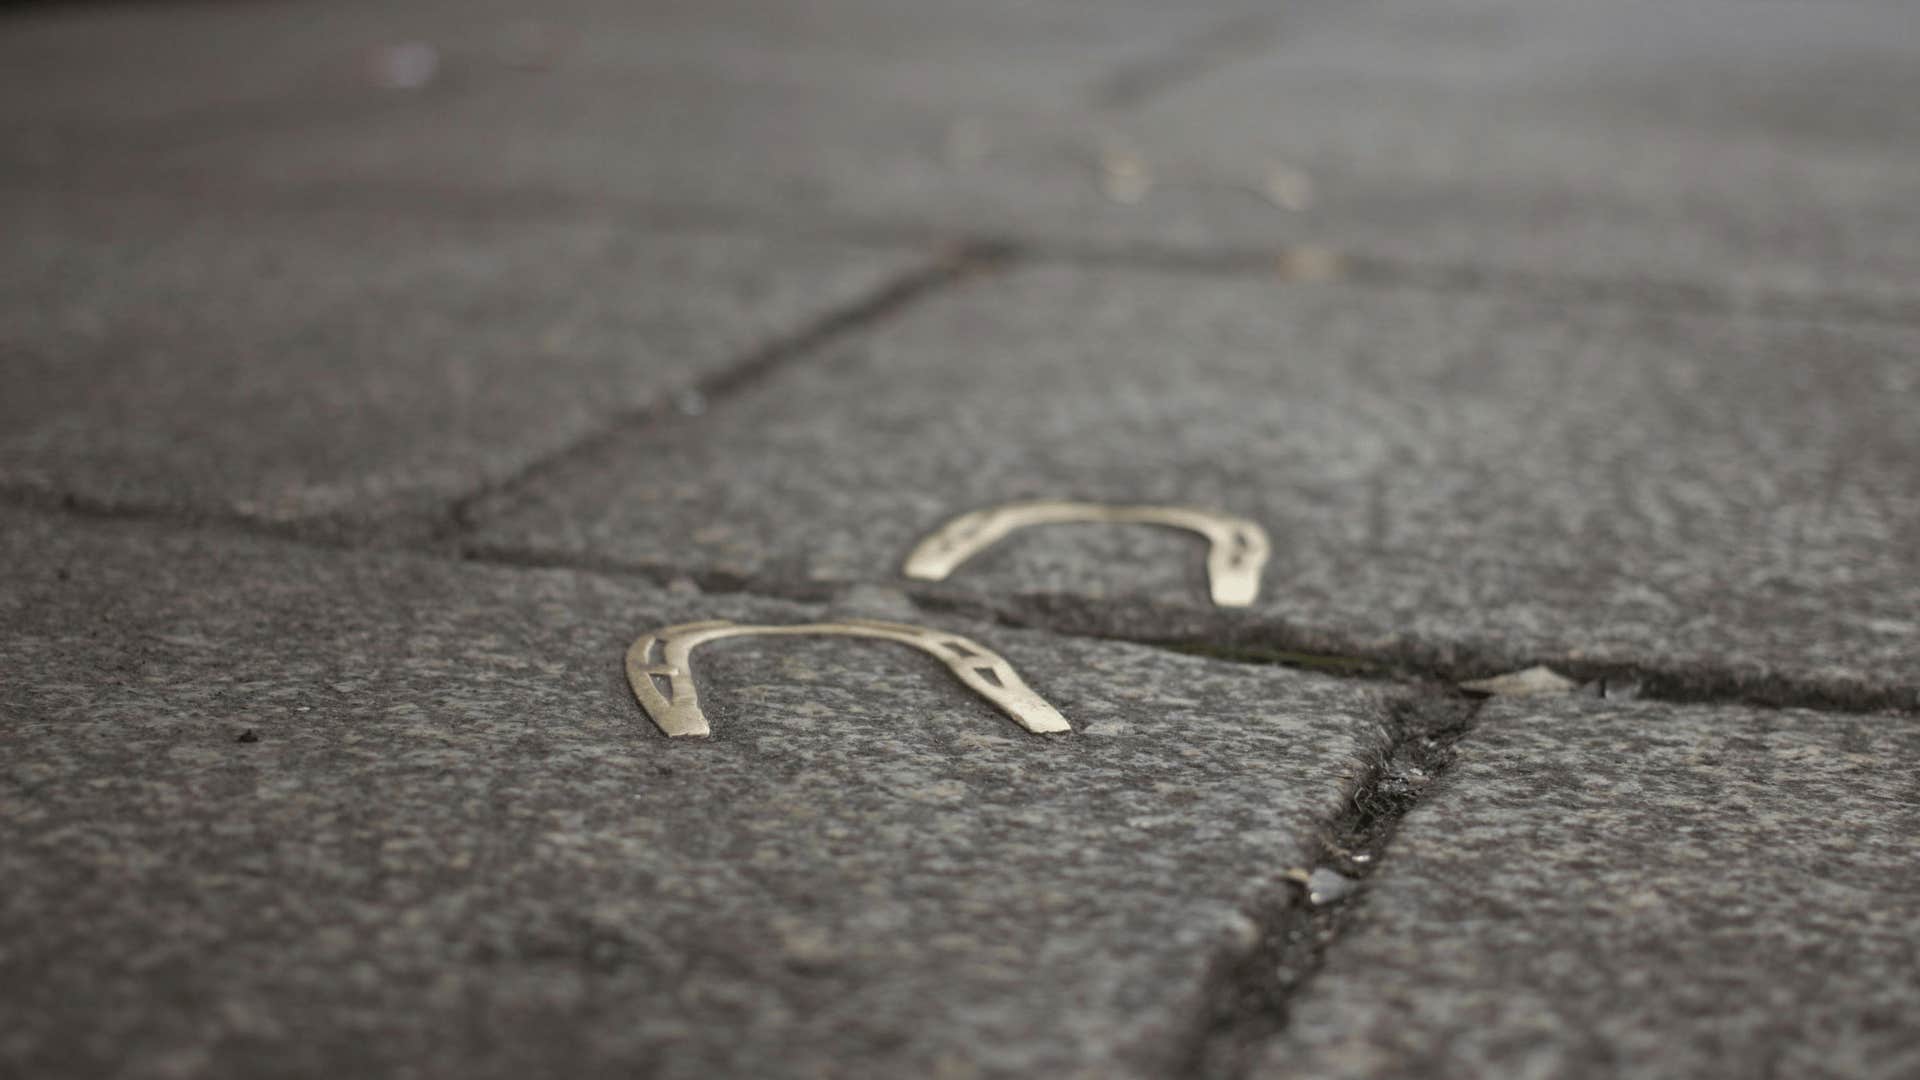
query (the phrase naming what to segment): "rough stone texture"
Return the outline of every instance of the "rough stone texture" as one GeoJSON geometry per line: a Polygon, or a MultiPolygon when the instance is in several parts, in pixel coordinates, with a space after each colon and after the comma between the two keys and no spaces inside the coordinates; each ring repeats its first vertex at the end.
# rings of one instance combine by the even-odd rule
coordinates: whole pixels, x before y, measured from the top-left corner
{"type": "Polygon", "coordinates": [[[425,83],[518,72],[614,72],[755,77],[772,71],[808,70],[876,90],[888,89],[946,103],[1029,96],[1071,97],[1096,76],[1147,66],[1191,39],[1203,48],[1213,33],[1261,7],[1258,3],[1211,0],[1174,9],[1145,0],[1089,5],[1037,5],[1018,0],[987,0],[965,7],[866,0],[818,0],[801,9],[768,0],[721,0],[638,9],[617,0],[560,0],[533,12],[511,0],[420,0],[391,4],[348,1],[323,12],[289,12],[196,5],[164,13],[138,9],[49,9],[9,14],[10,34],[0,47],[9,94],[0,118],[13,125],[204,115],[217,107],[287,103],[323,90],[383,90],[380,49],[415,41],[432,46],[443,61],[425,83]],[[124,61],[137,65],[116,72],[121,84],[150,85],[143,99],[123,99],[102,76],[124,61]]]}
{"type": "Polygon", "coordinates": [[[1920,442],[1909,416],[1920,332],[1753,317],[1666,315],[1604,305],[1563,306],[1373,287],[1044,268],[971,284],[922,304],[867,336],[834,347],[696,420],[634,430],[599,456],[493,505],[481,546],[733,575],[783,587],[824,580],[893,580],[914,542],[956,514],[1008,500],[1048,497],[1208,506],[1263,522],[1276,547],[1256,606],[1238,611],[1210,606],[1200,538],[1146,527],[1059,527],[1021,533],[960,568],[935,591],[1097,633],[1395,655],[1471,675],[1548,662],[1576,671],[1631,664],[1667,680],[1663,691],[1812,697],[1911,706],[1920,687],[1920,562],[1909,539],[1920,527],[1914,476],[1920,442]]]}
{"type": "MultiPolygon", "coordinates": [[[[983,113],[1013,119],[1036,108],[1086,119],[1103,86],[1115,79],[1154,79],[1217,46],[1223,32],[1267,25],[1259,4],[1242,0],[1173,6],[1137,0],[1091,5],[1041,5],[1002,0],[963,6],[834,0],[797,7],[763,0],[645,6],[584,0],[542,6],[419,0],[404,5],[348,3],[302,18],[278,12],[47,11],[15,19],[16,31],[0,48],[0,80],[23,105],[0,112],[11,136],[0,164],[25,177],[164,160],[203,179],[252,174],[300,184],[343,180],[424,181],[436,189],[569,188],[701,201],[742,174],[791,170],[800,158],[823,181],[842,158],[855,195],[905,196],[922,177],[899,172],[912,153],[931,148],[937,165],[947,124],[983,113]],[[391,87],[393,49],[431,49],[419,86],[391,87]],[[673,186],[638,189],[636,179],[676,177],[673,186]],[[910,130],[931,147],[892,144],[910,130]],[[883,114],[905,120],[890,128],[870,126],[883,114]]],[[[808,210],[783,183],[744,186],[752,205],[808,210]]],[[[965,136],[956,148],[964,161],[978,156],[965,136]]]]}
{"type": "Polygon", "coordinates": [[[1558,275],[1573,273],[1711,282],[1714,288],[1876,294],[1912,305],[1920,272],[1920,113],[1909,106],[1920,94],[1911,11],[1901,5],[1641,0],[1604,4],[1567,0],[1394,0],[1344,7],[1342,17],[1305,20],[1266,56],[1223,68],[1154,100],[1134,123],[1142,154],[1188,171],[1257,186],[1277,162],[1312,178],[1310,206],[1277,216],[1258,199],[1174,192],[1145,206],[1197,236],[1277,235],[1406,259],[1558,275]]]}
{"type": "Polygon", "coordinates": [[[1545,662],[1581,681],[1627,665],[1650,693],[1920,709],[1920,442],[1910,408],[1920,384],[1920,73],[1909,5],[1878,0],[969,1],[343,1],[327,4],[36,4],[0,11],[0,501],[77,504],[60,517],[0,510],[0,1076],[1169,1076],[1264,1051],[1273,1075],[1915,1075],[1913,719],[1539,701],[1494,705],[1436,786],[1457,700],[1389,701],[1396,690],[1057,634],[1159,637],[1219,656],[1354,652],[1468,678],[1545,662]],[[1070,738],[1028,737],[921,654],[884,644],[768,639],[707,645],[696,664],[715,739],[665,741],[631,702],[618,661],[643,628],[691,618],[813,619],[825,611],[944,619],[1005,653],[1078,727],[1070,738]],[[1209,606],[1197,539],[1151,528],[1063,528],[1020,535],[909,598],[896,568],[916,539],[962,510],[1047,496],[1214,505],[1267,523],[1276,553],[1254,609],[1209,606]],[[1054,263],[907,308],[858,304],[919,273],[958,234],[1054,263]],[[235,530],[435,544],[472,520],[471,552],[517,569],[242,539],[235,530]],[[1435,788],[1366,882],[1352,889],[1410,797],[1435,788]],[[250,518],[224,533],[181,531],[194,516],[250,518]],[[584,572],[625,563],[666,586],[584,572]],[[1330,819],[1343,860],[1314,867],[1330,819]]]}
{"type": "Polygon", "coordinates": [[[236,512],[267,519],[364,518],[441,503],[571,444],[626,411],[659,404],[922,264],[918,255],[719,232],[643,231],[601,223],[540,225],[315,211],[293,217],[235,209],[187,209],[160,201],[16,196],[0,204],[7,247],[0,259],[0,349],[11,377],[0,407],[0,483],[105,502],[236,512]]]}
{"type": "MultiPolygon", "coordinates": [[[[1384,742],[1382,692],[1364,685],[1123,645],[953,624],[1000,651],[1075,724],[1072,736],[1027,736],[924,656],[886,643],[748,638],[706,645],[694,658],[714,738],[669,743],[639,713],[620,674],[625,645],[647,627],[702,618],[796,622],[817,609],[634,585],[580,572],[499,569],[11,514],[0,532],[0,881],[0,1073],[37,1076],[449,1075],[1153,1075],[1200,1015],[1216,957],[1251,943],[1243,906],[1272,895],[1384,742]]],[[[901,598],[870,589],[854,601],[866,613],[899,618],[901,598]]]]}
{"type": "Polygon", "coordinates": [[[678,8],[573,4],[536,22],[501,11],[471,16],[420,3],[394,13],[358,6],[314,26],[283,18],[192,25],[154,49],[151,12],[47,18],[20,39],[20,78],[53,84],[52,105],[16,111],[12,169],[23,176],[121,185],[128,170],[162,185],[384,195],[421,190],[661,211],[750,214],[800,223],[952,229],[1103,248],[1162,245],[1205,251],[1320,244],[1436,272],[1626,279],[1652,291],[1834,295],[1912,320],[1920,271],[1920,137],[1907,12],[1900,4],[1519,0],[1262,5],[889,5],[860,0],[794,8],[757,2],[678,8]],[[438,48],[435,80],[415,92],[369,86],[383,48],[407,41],[438,48]],[[1102,164],[1124,159],[1142,168],[1152,184],[1137,201],[1115,195],[1102,164]],[[125,92],[141,75],[159,94],[125,92]]]}
{"type": "Polygon", "coordinates": [[[1920,1034],[1911,1019],[1920,988],[1920,876],[1912,852],[1920,827],[1920,730],[1882,717],[1567,701],[1492,705],[1441,784],[1406,820],[1355,918],[1257,1074],[1278,1077],[1709,1076],[1909,1077],[1920,1073],[1920,1034]]]}

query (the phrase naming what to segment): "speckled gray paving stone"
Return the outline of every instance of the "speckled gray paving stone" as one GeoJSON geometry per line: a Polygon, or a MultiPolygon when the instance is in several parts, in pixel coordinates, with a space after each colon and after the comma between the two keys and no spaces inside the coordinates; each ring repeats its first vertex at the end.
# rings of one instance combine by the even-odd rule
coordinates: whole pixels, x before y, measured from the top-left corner
{"type": "Polygon", "coordinates": [[[292,216],[145,200],[15,197],[0,203],[8,245],[0,260],[0,348],[11,378],[0,408],[0,483],[111,503],[236,512],[268,519],[361,518],[433,507],[571,444],[624,412],[657,404],[928,262],[913,252],[858,249],[724,232],[649,231],[603,223],[539,224],[321,212],[292,216]]]}
{"type": "Polygon", "coordinates": [[[1911,302],[1920,278],[1920,123],[1909,104],[1920,92],[1920,38],[1904,5],[1637,0],[1599,5],[1572,0],[1391,0],[1345,7],[1343,17],[1306,20],[1267,53],[1174,88],[1131,121],[1140,152],[1172,175],[1230,178],[1256,188],[1277,163],[1311,178],[1311,204],[1292,214],[1276,214],[1255,198],[1173,190],[1143,205],[1152,216],[1218,242],[1272,234],[1420,262],[1496,266],[1526,272],[1701,281],[1717,287],[1875,294],[1911,302]]]}
{"type": "Polygon", "coordinates": [[[1273,1077],[1698,1076],[1910,1077],[1920,1072],[1920,1032],[1911,1021],[1920,981],[1920,871],[1913,856],[1920,812],[1920,729],[1890,717],[1563,701],[1489,707],[1441,784],[1406,819],[1359,909],[1256,1075],[1273,1077]]]}
{"type": "MultiPolygon", "coordinates": [[[[1383,692],[1364,685],[1111,643],[951,623],[1002,653],[1074,723],[1072,736],[1027,736],[924,655],[886,643],[760,638],[707,644],[693,658],[714,738],[669,742],[637,710],[620,671],[625,646],[648,627],[696,619],[807,621],[819,610],[552,570],[515,570],[218,539],[211,534],[6,515],[0,536],[0,937],[0,1072],[36,1076],[436,1075],[1154,1075],[1198,1022],[1215,960],[1252,942],[1244,907],[1271,896],[1383,743],[1383,692]]],[[[869,589],[853,608],[898,619],[898,600],[869,589]]]]}
{"type": "MultiPolygon", "coordinates": [[[[666,199],[703,199],[772,166],[822,168],[852,157],[845,176],[867,195],[908,192],[921,178],[900,173],[906,147],[888,145],[907,130],[872,126],[877,116],[909,117],[938,153],[947,124],[980,111],[1016,116],[1034,108],[1082,111],[1103,81],[1145,71],[1259,13],[1260,4],[1237,0],[1171,6],[1135,0],[1093,7],[994,1],[964,6],[833,0],[800,8],[763,0],[643,7],[593,0],[543,6],[414,0],[403,4],[347,3],[320,15],[202,10],[180,18],[149,9],[31,12],[0,51],[18,103],[0,113],[14,139],[0,157],[22,177],[58,177],[78,167],[170,163],[202,178],[253,175],[300,183],[371,179],[481,190],[530,185],[636,194],[635,180],[667,174],[679,182],[648,193],[666,199]],[[426,58],[411,87],[388,86],[395,48],[426,58]],[[456,164],[477,156],[489,167],[460,172],[456,164]],[[759,142],[739,137],[752,117],[759,142]]],[[[781,205],[789,187],[763,176],[757,206],[781,205]]]]}
{"type": "Polygon", "coordinates": [[[1675,692],[1832,694],[1857,703],[1913,705],[1920,680],[1920,563],[1909,539],[1920,527],[1920,431],[1910,421],[1920,332],[1751,317],[1652,315],[1606,304],[1572,307],[1361,286],[1038,267],[942,293],[862,338],[838,344],[697,420],[636,430],[594,458],[486,507],[480,545],[746,577],[783,587],[849,579],[895,580],[912,545],[955,514],[1010,500],[1052,497],[1207,506],[1263,522],[1275,542],[1260,598],[1249,610],[1210,605],[1199,537],[1144,527],[1061,527],[1017,533],[934,588],[1029,617],[1109,634],[1393,655],[1471,675],[1549,661],[1579,672],[1619,663],[1661,674],[1675,692]]]}
{"type": "MultiPolygon", "coordinates": [[[[1911,320],[1920,268],[1920,129],[1911,121],[1916,47],[1903,6],[1696,0],[1597,5],[1572,0],[1290,5],[1282,12],[1246,4],[1103,6],[1095,15],[1063,7],[884,7],[850,0],[797,17],[754,4],[697,7],[672,15],[592,6],[553,20],[536,64],[513,63],[524,25],[508,18],[448,32],[442,81],[413,94],[291,85],[233,118],[187,119],[131,149],[112,139],[103,168],[172,184],[260,186],[289,193],[443,190],[504,198],[772,216],[798,222],[982,231],[1101,248],[1149,243],[1204,251],[1318,244],[1424,269],[1634,281],[1645,289],[1844,297],[1911,320]],[[1102,162],[1136,161],[1153,182],[1138,201],[1113,196],[1102,162]]],[[[344,32],[256,49],[291,71],[352,71],[344,32]]],[[[119,81],[106,51],[87,85],[119,81]]],[[[432,18],[413,18],[406,31],[433,42],[432,18]]],[[[41,173],[57,180],[72,169],[58,158],[41,173]]]]}

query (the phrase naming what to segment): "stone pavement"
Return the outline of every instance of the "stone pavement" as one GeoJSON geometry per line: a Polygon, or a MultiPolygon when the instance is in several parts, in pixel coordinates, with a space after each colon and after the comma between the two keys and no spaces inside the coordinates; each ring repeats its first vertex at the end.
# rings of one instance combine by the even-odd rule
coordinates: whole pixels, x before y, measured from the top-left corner
{"type": "Polygon", "coordinates": [[[1797,0],[1106,3],[513,4],[355,3],[28,5],[0,14],[0,359],[0,1076],[1909,1076],[1920,1070],[1920,877],[1920,433],[1919,26],[1901,4],[1797,0]],[[626,685],[622,654],[646,630],[708,619],[774,624],[870,617],[958,632],[1002,656],[1074,729],[1028,735],[927,655],[884,642],[760,636],[702,645],[697,683],[711,738],[663,738],[626,685]],[[1262,523],[1274,548],[1252,605],[1215,607],[1199,537],[1149,526],[1065,525],[1019,531],[932,583],[901,573],[912,546],[956,514],[1029,498],[1198,506],[1262,523]],[[1540,664],[1568,678],[1560,694],[1484,698],[1459,684],[1540,664]]]}

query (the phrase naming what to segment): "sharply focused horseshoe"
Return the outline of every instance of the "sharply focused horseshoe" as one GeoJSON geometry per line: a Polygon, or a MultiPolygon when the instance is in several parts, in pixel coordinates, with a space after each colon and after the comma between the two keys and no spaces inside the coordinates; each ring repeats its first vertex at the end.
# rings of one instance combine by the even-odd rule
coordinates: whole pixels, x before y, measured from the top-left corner
{"type": "Polygon", "coordinates": [[[1032,525],[1074,523],[1123,523],[1163,525],[1191,530],[1209,539],[1208,572],[1212,601],[1219,606],[1248,606],[1258,594],[1261,572],[1271,550],[1264,528],[1249,520],[1203,510],[1152,506],[1114,506],[1081,502],[1037,501],[1007,504],[958,516],[924,539],[910,555],[903,570],[908,577],[937,581],[946,578],[958,565],[1018,529],[1032,525]]]}
{"type": "Polygon", "coordinates": [[[964,636],[905,624],[871,620],[785,625],[740,625],[724,619],[669,626],[642,636],[628,650],[625,667],[634,694],[653,721],[668,737],[709,735],[709,724],[698,704],[689,661],[690,650],[703,643],[727,637],[751,635],[817,635],[877,638],[910,645],[941,659],[960,680],[1032,733],[1070,732],[1066,719],[1026,685],[1005,659],[964,636]],[[667,681],[666,694],[655,682],[656,677],[667,681]]]}

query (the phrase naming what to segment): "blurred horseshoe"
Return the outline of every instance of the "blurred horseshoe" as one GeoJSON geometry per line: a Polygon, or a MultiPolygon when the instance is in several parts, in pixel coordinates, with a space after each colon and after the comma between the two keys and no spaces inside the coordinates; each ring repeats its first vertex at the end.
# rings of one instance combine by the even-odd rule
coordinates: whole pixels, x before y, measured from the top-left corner
{"type": "Polygon", "coordinates": [[[651,719],[669,737],[709,735],[709,725],[698,703],[688,656],[701,643],[728,637],[754,635],[815,635],[875,638],[911,645],[940,659],[965,684],[1032,733],[1070,732],[1068,723],[1052,706],[1030,689],[1004,658],[962,635],[873,619],[786,625],[740,625],[724,619],[668,626],[640,637],[628,650],[625,667],[634,694],[651,719]]]}
{"type": "Polygon", "coordinates": [[[1207,566],[1212,601],[1218,606],[1239,607],[1250,605],[1258,595],[1261,572],[1271,550],[1267,532],[1254,521],[1199,509],[1152,506],[1114,506],[1085,502],[1035,501],[1007,504],[958,516],[922,540],[909,557],[903,570],[908,577],[934,581],[943,580],[960,564],[1018,529],[1035,525],[1091,522],[1160,525],[1190,530],[1206,537],[1210,544],[1207,566]]]}

